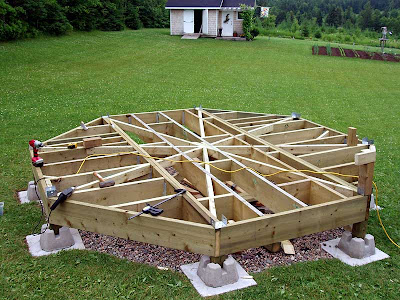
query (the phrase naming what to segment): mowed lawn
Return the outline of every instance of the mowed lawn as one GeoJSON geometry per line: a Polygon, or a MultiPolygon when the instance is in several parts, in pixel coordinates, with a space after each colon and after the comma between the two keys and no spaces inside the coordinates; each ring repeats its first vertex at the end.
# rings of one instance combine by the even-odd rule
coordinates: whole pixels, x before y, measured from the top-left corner
{"type": "MultiPolygon", "coordinates": [[[[0,219],[0,299],[195,299],[200,298],[186,277],[180,274],[130,262],[107,255],[86,251],[71,251],[41,258],[31,258],[24,240],[40,217],[40,208],[35,204],[21,205],[17,204],[15,191],[25,189],[28,181],[32,179],[27,149],[29,140],[33,138],[44,140],[77,126],[81,120],[88,121],[102,115],[192,107],[200,104],[204,107],[284,114],[298,112],[304,117],[344,132],[351,126],[357,127],[360,138],[366,136],[375,140],[378,151],[375,176],[379,191],[382,219],[393,239],[400,243],[400,206],[399,202],[400,174],[400,63],[394,63],[335,57],[311,56],[313,42],[261,37],[253,42],[216,41],[211,39],[187,40],[169,36],[169,30],[151,30],[129,31],[120,32],[75,33],[59,38],[42,38],[0,44],[0,175],[0,201],[5,201],[5,214],[0,219]]],[[[219,299],[398,299],[400,287],[400,250],[389,242],[379,225],[375,212],[371,212],[368,232],[375,236],[377,246],[390,255],[390,259],[357,268],[347,266],[336,260],[325,260],[269,269],[254,276],[258,286],[223,295],[219,299]]]]}

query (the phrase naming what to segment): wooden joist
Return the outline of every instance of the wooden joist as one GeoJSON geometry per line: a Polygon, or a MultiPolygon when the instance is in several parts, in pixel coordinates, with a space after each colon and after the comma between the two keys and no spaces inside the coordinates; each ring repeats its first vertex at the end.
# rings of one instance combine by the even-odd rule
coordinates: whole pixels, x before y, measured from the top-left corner
{"type": "Polygon", "coordinates": [[[376,151],[374,145],[361,145],[354,128],[349,128],[347,134],[304,119],[294,120],[291,116],[211,109],[193,108],[185,109],[105,116],[86,123],[47,141],[39,153],[45,162],[42,168],[32,168],[47,215],[50,206],[57,198],[46,198],[45,188],[53,185],[60,191],[72,186],[77,188],[70,198],[55,209],[50,218],[50,224],[73,227],[212,256],[217,260],[227,254],[254,247],[281,243],[300,236],[354,223],[353,236],[365,236],[376,151]],[[161,205],[164,213],[157,217],[144,215],[129,221],[129,217],[141,210],[148,204],[154,205],[176,193],[180,188],[186,188],[188,192],[161,205]],[[100,188],[98,180],[93,174],[94,170],[105,179],[115,181],[113,186],[100,188]],[[84,139],[101,138],[102,143],[84,149],[84,139]],[[260,210],[252,205],[255,200],[266,208],[260,210]],[[76,143],[77,149],[67,149],[68,143],[76,143]],[[227,217],[228,225],[220,222],[227,217]],[[342,178],[338,173],[350,175],[342,178]],[[358,189],[353,183],[358,182],[358,189]]]}

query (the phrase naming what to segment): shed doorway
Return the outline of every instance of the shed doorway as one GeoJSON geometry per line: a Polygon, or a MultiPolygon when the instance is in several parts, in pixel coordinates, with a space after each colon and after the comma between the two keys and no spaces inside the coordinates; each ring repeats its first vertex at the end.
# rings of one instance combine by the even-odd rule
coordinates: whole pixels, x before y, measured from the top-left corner
{"type": "Polygon", "coordinates": [[[194,33],[201,33],[203,17],[203,10],[194,10],[194,33]]]}

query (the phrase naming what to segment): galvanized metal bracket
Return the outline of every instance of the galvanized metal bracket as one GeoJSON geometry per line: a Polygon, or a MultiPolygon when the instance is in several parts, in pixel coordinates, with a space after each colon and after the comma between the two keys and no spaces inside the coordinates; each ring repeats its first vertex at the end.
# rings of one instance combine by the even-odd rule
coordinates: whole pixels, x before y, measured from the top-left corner
{"type": "Polygon", "coordinates": [[[216,221],[212,220],[211,219],[211,224],[214,228],[215,229],[217,230],[227,226],[228,222],[227,218],[223,215],[222,214],[221,221],[214,222],[216,221]]]}

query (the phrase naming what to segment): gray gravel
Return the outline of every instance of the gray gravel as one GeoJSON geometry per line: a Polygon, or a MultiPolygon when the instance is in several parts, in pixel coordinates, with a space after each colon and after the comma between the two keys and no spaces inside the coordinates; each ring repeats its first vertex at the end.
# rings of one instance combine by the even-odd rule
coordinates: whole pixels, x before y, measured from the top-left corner
{"type": "MultiPolygon", "coordinates": [[[[196,262],[200,260],[200,255],[149,244],[93,233],[80,230],[81,236],[86,249],[106,253],[138,263],[143,263],[154,266],[166,267],[173,270],[181,272],[179,268],[182,265],[196,262]]],[[[232,255],[247,272],[258,272],[274,266],[287,265],[299,262],[310,261],[314,261],[323,258],[332,258],[329,254],[322,250],[320,246],[321,242],[326,241],[340,237],[344,230],[340,228],[290,240],[294,246],[296,253],[295,255],[287,255],[281,250],[276,253],[271,253],[262,247],[254,248],[232,255]]]]}

